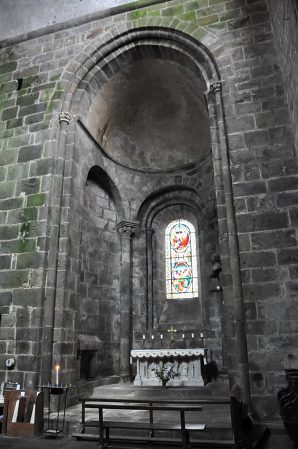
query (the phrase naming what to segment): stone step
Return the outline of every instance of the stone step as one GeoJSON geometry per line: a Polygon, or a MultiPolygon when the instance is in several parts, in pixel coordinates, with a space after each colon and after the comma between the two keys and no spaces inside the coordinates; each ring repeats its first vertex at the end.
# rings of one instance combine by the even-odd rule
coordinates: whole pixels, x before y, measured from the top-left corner
{"type": "Polygon", "coordinates": [[[167,397],[170,399],[197,399],[220,398],[229,398],[229,386],[227,380],[223,377],[209,383],[204,386],[187,387],[175,386],[167,386],[165,389],[160,386],[134,386],[132,383],[104,385],[94,388],[94,390],[91,397],[113,398],[115,397],[128,398],[147,399],[148,397],[153,398],[167,397]]]}
{"type": "MultiPolygon", "coordinates": [[[[226,449],[224,448],[230,449],[234,448],[235,444],[233,439],[228,440],[216,439],[203,439],[191,438],[191,445],[198,445],[201,449],[206,448],[215,448],[226,449]]],[[[111,437],[111,442],[125,442],[160,443],[170,444],[171,443],[180,442],[180,439],[167,438],[163,437],[155,438],[157,437],[147,438],[143,438],[136,436],[124,436],[124,435],[120,437],[118,436],[111,437]]],[[[94,434],[89,433],[87,434],[72,434],[73,438],[84,441],[98,441],[98,436],[94,434]]],[[[108,447],[112,449],[112,445],[108,447]]]]}
{"type": "Polygon", "coordinates": [[[148,386],[146,387],[140,387],[139,389],[136,387],[134,392],[135,398],[142,399],[142,398],[147,399],[167,398],[171,400],[181,400],[196,399],[200,400],[207,399],[229,399],[229,395],[227,390],[223,389],[216,391],[209,389],[205,387],[172,387],[162,388],[159,386],[148,386]]]}
{"type": "MultiPolygon", "coordinates": [[[[204,430],[200,430],[200,440],[210,440],[217,439],[223,441],[229,441],[233,439],[233,434],[231,426],[229,424],[222,422],[209,422],[203,418],[199,421],[195,421],[198,425],[199,423],[207,425],[204,430]]],[[[119,437],[123,436],[127,437],[132,436],[145,437],[150,435],[148,430],[133,428],[134,429],[126,428],[128,429],[123,428],[119,429],[117,428],[112,428],[109,435],[119,437]]],[[[160,438],[170,438],[179,440],[180,436],[180,430],[155,430],[156,434],[160,438]]],[[[94,437],[98,437],[98,421],[91,421],[86,429],[86,433],[94,437]]],[[[73,432],[71,432],[71,428],[68,428],[70,435],[83,435],[80,431],[82,429],[78,428],[73,428],[73,432]]],[[[193,438],[197,437],[198,432],[192,431],[193,438]]],[[[189,420],[189,422],[194,422],[193,420],[189,420]]],[[[176,425],[179,425],[178,420],[176,425]]]]}

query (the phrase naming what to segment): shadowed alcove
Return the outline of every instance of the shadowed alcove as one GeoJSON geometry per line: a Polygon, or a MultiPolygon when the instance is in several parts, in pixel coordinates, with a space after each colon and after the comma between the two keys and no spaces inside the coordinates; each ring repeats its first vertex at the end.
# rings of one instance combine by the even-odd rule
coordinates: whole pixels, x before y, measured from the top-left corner
{"type": "Polygon", "coordinates": [[[117,73],[103,85],[94,98],[86,118],[86,124],[88,128],[109,157],[120,164],[133,169],[140,170],[154,171],[180,169],[197,163],[199,157],[206,155],[210,148],[210,139],[207,109],[204,94],[204,86],[202,81],[192,70],[173,61],[159,59],[147,58],[132,63],[117,73]]]}

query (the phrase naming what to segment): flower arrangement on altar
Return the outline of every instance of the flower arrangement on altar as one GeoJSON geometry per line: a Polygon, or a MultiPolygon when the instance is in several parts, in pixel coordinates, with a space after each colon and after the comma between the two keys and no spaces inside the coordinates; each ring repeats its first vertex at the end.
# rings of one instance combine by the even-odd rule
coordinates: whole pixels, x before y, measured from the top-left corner
{"type": "Polygon", "coordinates": [[[156,376],[157,377],[161,380],[163,388],[164,387],[165,387],[167,383],[168,382],[172,379],[173,379],[179,375],[178,373],[174,371],[174,369],[173,364],[171,367],[167,367],[162,364],[163,365],[159,365],[157,368],[153,368],[152,370],[156,376]]]}

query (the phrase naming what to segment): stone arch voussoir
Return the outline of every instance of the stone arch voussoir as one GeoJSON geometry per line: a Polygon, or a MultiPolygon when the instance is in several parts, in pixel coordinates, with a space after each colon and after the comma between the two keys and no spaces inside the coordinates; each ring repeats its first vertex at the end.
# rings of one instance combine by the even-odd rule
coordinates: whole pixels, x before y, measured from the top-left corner
{"type": "MultiPolygon", "coordinates": [[[[207,87],[212,82],[219,79],[219,73],[214,59],[211,53],[205,45],[195,39],[190,35],[176,29],[168,28],[165,26],[154,27],[154,26],[126,29],[133,26],[133,23],[127,22],[125,27],[123,24],[111,31],[105,33],[99,37],[95,38],[66,68],[62,76],[61,83],[66,86],[64,95],[61,106],[61,111],[73,111],[78,90],[84,91],[88,86],[95,73],[104,67],[108,68],[112,74],[115,73],[115,62],[126,51],[129,46],[135,49],[142,45],[146,47],[146,51],[154,45],[165,50],[170,53],[175,49],[188,58],[190,62],[195,63],[201,72],[205,80],[207,87]],[[68,77],[71,71],[73,74],[72,78],[68,77]]],[[[97,83],[99,81],[95,78],[93,82],[97,83]]]]}
{"type": "Polygon", "coordinates": [[[138,212],[137,217],[141,227],[150,228],[154,217],[162,210],[170,206],[177,205],[185,205],[195,210],[196,214],[199,218],[203,216],[200,204],[201,202],[200,198],[196,191],[188,187],[180,186],[182,187],[171,186],[170,187],[153,192],[150,196],[145,199],[141,205],[138,212]]]}

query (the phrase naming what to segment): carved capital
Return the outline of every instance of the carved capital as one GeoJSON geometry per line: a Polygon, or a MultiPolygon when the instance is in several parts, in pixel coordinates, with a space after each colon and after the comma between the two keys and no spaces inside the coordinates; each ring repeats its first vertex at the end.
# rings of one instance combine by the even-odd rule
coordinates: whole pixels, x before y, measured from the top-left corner
{"type": "Polygon", "coordinates": [[[67,123],[69,123],[71,119],[71,114],[68,112],[63,112],[59,113],[59,122],[63,122],[63,121],[67,123]]]}
{"type": "Polygon", "coordinates": [[[123,221],[119,223],[118,223],[117,227],[120,234],[122,238],[127,238],[129,239],[133,237],[137,223],[133,222],[129,222],[123,221]]]}
{"type": "Polygon", "coordinates": [[[221,92],[222,88],[222,81],[215,81],[211,83],[210,82],[209,91],[210,93],[214,93],[221,92]]]}

